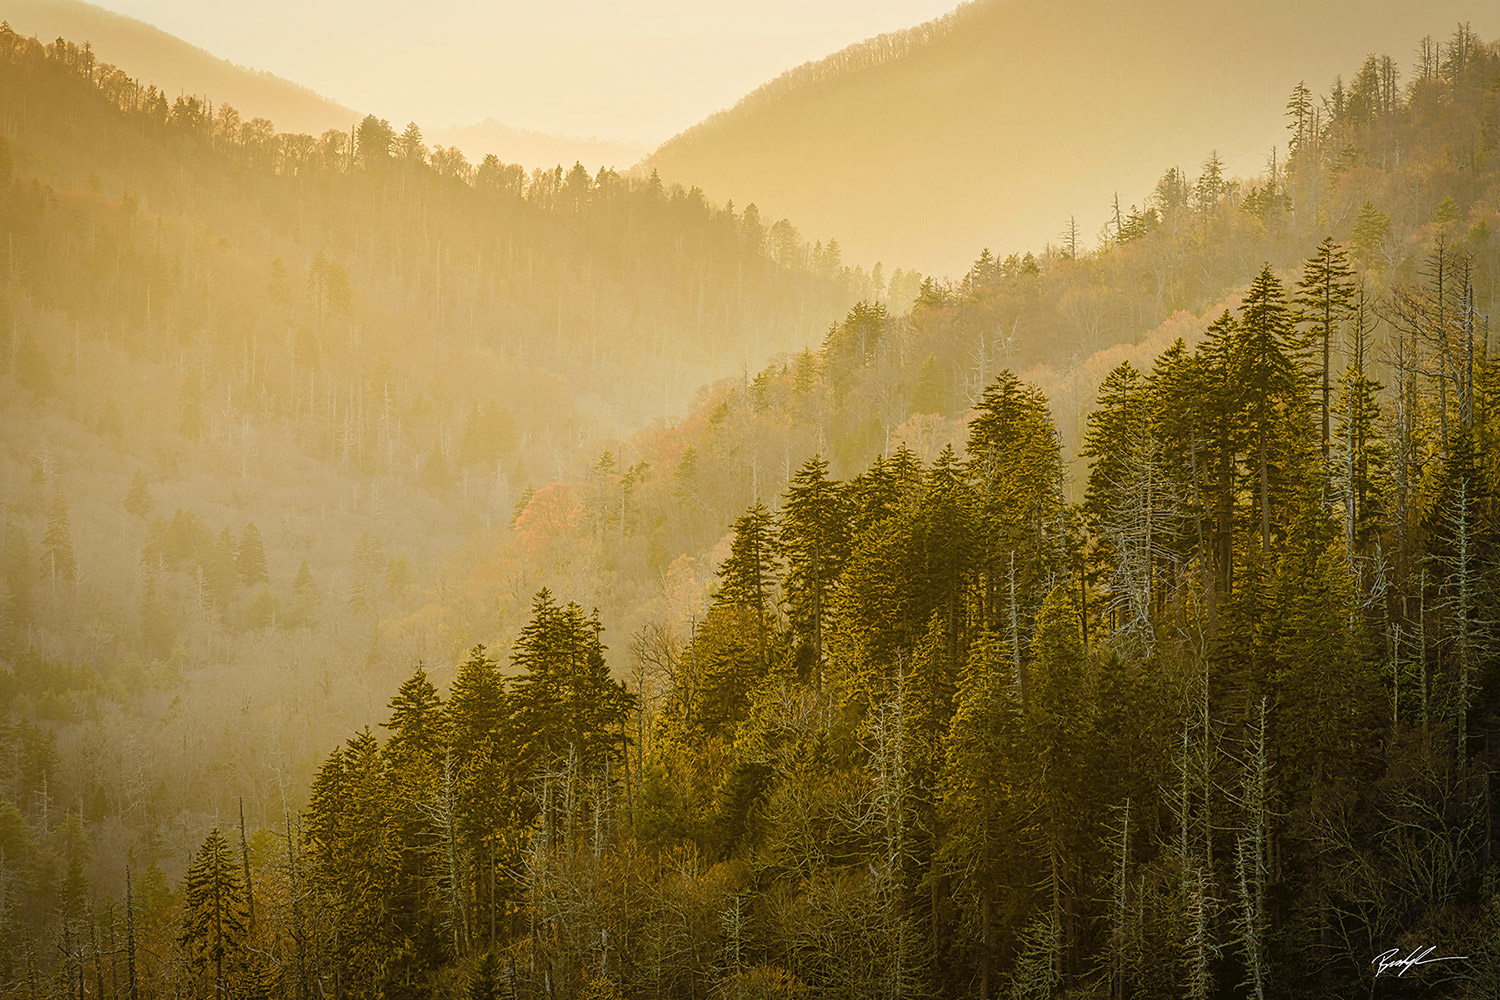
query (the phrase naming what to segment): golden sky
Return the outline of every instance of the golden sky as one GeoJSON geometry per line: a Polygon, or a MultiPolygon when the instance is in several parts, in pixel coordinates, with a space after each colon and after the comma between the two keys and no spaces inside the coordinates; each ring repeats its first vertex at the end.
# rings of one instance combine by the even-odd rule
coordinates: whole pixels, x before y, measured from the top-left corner
{"type": "Polygon", "coordinates": [[[359,110],[374,111],[400,124],[413,119],[428,128],[494,119],[511,126],[555,133],[658,142],[725,106],[786,69],[875,34],[920,23],[950,10],[956,0],[759,0],[731,3],[708,0],[555,0],[537,3],[512,0],[361,0],[258,0],[254,3],[194,0],[100,0],[102,6],[144,20],[228,60],[281,75],[359,110]]]}

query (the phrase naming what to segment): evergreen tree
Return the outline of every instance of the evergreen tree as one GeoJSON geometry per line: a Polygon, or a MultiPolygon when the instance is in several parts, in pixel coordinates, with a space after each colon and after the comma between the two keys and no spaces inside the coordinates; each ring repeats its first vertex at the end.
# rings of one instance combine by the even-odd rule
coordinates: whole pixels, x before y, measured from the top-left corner
{"type": "Polygon", "coordinates": [[[510,766],[517,746],[511,722],[512,706],[496,661],[487,655],[484,646],[476,646],[460,665],[451,689],[447,708],[452,765],[456,772],[462,841],[474,863],[475,910],[487,928],[486,940],[491,948],[495,946],[504,905],[501,895],[509,884],[518,859],[512,856],[513,839],[506,831],[519,827],[520,813],[515,776],[510,766]]]}
{"type": "Polygon", "coordinates": [[[248,932],[244,906],[243,888],[229,845],[215,827],[207,837],[187,870],[183,894],[184,905],[183,928],[179,941],[187,956],[191,972],[214,997],[230,997],[237,994],[239,977],[243,967],[248,932]]]}
{"type": "Polygon", "coordinates": [[[284,617],[281,613],[281,600],[268,586],[262,586],[250,601],[245,610],[244,621],[245,628],[251,631],[259,631],[277,626],[279,620],[284,617]]]}
{"type": "Polygon", "coordinates": [[[1108,787],[1106,775],[1095,769],[1102,758],[1095,755],[1096,716],[1082,641],[1082,619],[1072,589],[1060,586],[1052,590],[1037,613],[1032,690],[1026,705],[1025,743],[1030,764],[1023,782],[1033,829],[1028,839],[1038,846],[1036,863],[1051,911],[1048,922],[1059,930],[1053,961],[1058,974],[1071,973],[1070,953],[1077,938],[1078,905],[1073,897],[1084,889],[1086,872],[1100,869],[1089,863],[1103,841],[1101,803],[1114,800],[1114,790],[1108,787]]]}
{"type": "Polygon", "coordinates": [[[718,570],[720,586],[715,599],[716,603],[738,609],[750,615],[755,624],[757,644],[762,671],[769,669],[770,624],[774,610],[774,592],[780,568],[777,539],[772,516],[763,503],[758,502],[736,521],[729,556],[718,570]]]}
{"type": "MultiPolygon", "coordinates": [[[[926,488],[915,510],[913,545],[915,549],[914,577],[911,581],[920,595],[917,620],[940,624],[942,633],[940,648],[934,650],[945,691],[956,681],[971,625],[966,599],[975,569],[975,502],[964,468],[950,446],[941,453],[928,472],[926,488]]],[[[951,712],[946,709],[939,713],[945,719],[951,712]]],[[[951,690],[942,696],[947,702],[951,690]]]]}
{"type": "Polygon", "coordinates": [[[464,937],[445,933],[445,916],[462,925],[462,916],[444,912],[453,892],[463,892],[442,856],[453,848],[453,807],[447,755],[448,720],[444,706],[421,664],[389,703],[391,718],[383,724],[392,733],[381,754],[385,789],[390,798],[379,811],[391,841],[386,861],[385,916],[390,922],[390,933],[405,944],[385,970],[387,988],[408,995],[419,976],[441,963],[450,937],[464,937]]]}
{"type": "Polygon", "coordinates": [[[1267,263],[1260,271],[1243,300],[1234,343],[1234,371],[1245,394],[1245,419],[1249,433],[1263,552],[1271,548],[1274,494],[1285,492],[1296,473],[1303,405],[1305,378],[1300,347],[1294,336],[1293,316],[1279,281],[1267,263]]]}
{"type": "Polygon", "coordinates": [[[521,758],[535,768],[548,768],[573,759],[587,773],[595,772],[622,750],[623,725],[635,701],[622,684],[611,679],[600,639],[602,628],[596,616],[586,616],[575,603],[559,608],[545,588],[535,596],[531,619],[522,629],[512,653],[512,664],[526,671],[514,681],[513,696],[518,730],[522,735],[521,758]]]}
{"type": "Polygon", "coordinates": [[[1293,90],[1286,108],[1286,116],[1292,120],[1287,127],[1291,134],[1288,140],[1288,153],[1294,155],[1316,137],[1313,130],[1313,95],[1304,82],[1300,81],[1293,90]]]}
{"type": "Polygon", "coordinates": [[[949,832],[943,860],[958,884],[976,904],[979,996],[992,996],[999,971],[996,967],[1004,922],[998,888],[1022,868],[1017,854],[1023,805],[1015,793],[1022,781],[1020,696],[1017,679],[1012,675],[1012,655],[998,636],[984,632],[976,637],[958,686],[955,710],[946,742],[942,787],[945,825],[949,832]]]}
{"type": "Polygon", "coordinates": [[[842,322],[832,326],[824,340],[822,361],[836,399],[841,399],[855,378],[855,373],[872,363],[889,324],[889,315],[883,303],[870,303],[862,301],[854,306],[842,322]]]}
{"type": "Polygon", "coordinates": [[[788,488],[781,514],[781,550],[786,558],[787,570],[785,584],[793,625],[812,646],[815,668],[821,672],[823,660],[824,631],[829,611],[829,598],[848,555],[849,537],[841,484],[827,478],[828,463],[816,455],[807,461],[794,477],[788,488]]]}
{"type": "Polygon", "coordinates": [[[1321,350],[1322,457],[1325,462],[1330,458],[1331,371],[1330,350],[1335,330],[1350,317],[1354,308],[1355,283],[1346,252],[1329,235],[1320,243],[1317,252],[1304,263],[1302,278],[1298,281],[1296,303],[1300,307],[1302,319],[1311,323],[1311,339],[1321,350]]]}
{"type": "Polygon", "coordinates": [[[355,149],[359,158],[366,168],[374,168],[383,165],[389,161],[397,137],[388,121],[368,114],[361,122],[355,133],[355,149]]]}
{"type": "MultiPolygon", "coordinates": [[[[903,674],[931,616],[931,596],[918,580],[918,495],[899,499],[894,512],[872,523],[857,534],[831,605],[831,619],[827,635],[828,662],[842,699],[860,718],[875,706],[889,700],[897,677],[903,674]]],[[[863,484],[856,478],[851,492],[873,494],[880,488],[879,480],[863,484]]]]}
{"type": "Polygon", "coordinates": [[[1101,383],[1095,409],[1088,416],[1081,456],[1091,460],[1083,508],[1095,525],[1101,523],[1109,510],[1118,506],[1118,495],[1129,488],[1129,462],[1134,443],[1150,419],[1149,387],[1143,375],[1127,361],[1112,370],[1101,383]]]}
{"type": "Polygon", "coordinates": [[[393,733],[385,750],[398,773],[418,779],[418,788],[425,772],[435,762],[446,742],[447,719],[442,702],[420,662],[413,675],[402,684],[397,694],[388,704],[392,715],[383,725],[393,733]]]}
{"type": "Polygon", "coordinates": [[[1030,621],[1065,561],[1060,445],[1044,394],[1004,370],[984,392],[969,426],[968,461],[977,507],[981,566],[985,578],[981,593],[984,627],[1007,636],[1014,652],[1025,658],[1026,637],[1030,635],[1030,621]]]}
{"type": "Polygon", "coordinates": [[[493,950],[487,950],[479,961],[470,975],[468,988],[466,994],[466,1000],[503,1000],[503,992],[501,968],[493,950]]]}
{"type": "Polygon", "coordinates": [[[398,921],[412,901],[400,874],[406,852],[396,808],[398,798],[377,741],[367,728],[328,757],[311,785],[307,822],[312,885],[327,914],[332,933],[329,962],[346,995],[379,995],[387,984],[395,956],[409,956],[413,949],[398,921]]]}
{"type": "Polygon", "coordinates": [[[1349,244],[1356,261],[1367,269],[1375,269],[1379,264],[1383,246],[1391,231],[1391,218],[1371,202],[1366,201],[1362,207],[1350,235],[1349,244]]]}
{"type": "Polygon", "coordinates": [[[420,164],[426,161],[427,149],[423,141],[421,130],[415,122],[409,122],[400,136],[395,139],[396,153],[399,159],[412,164],[420,164]]]}
{"type": "Polygon", "coordinates": [[[1238,507],[1238,465],[1249,446],[1249,431],[1244,414],[1249,390],[1239,375],[1236,353],[1240,335],[1237,322],[1227,310],[1207,329],[1205,338],[1188,363],[1161,371],[1166,380],[1157,389],[1164,406],[1163,421],[1177,440],[1173,456],[1191,473],[1185,491],[1199,498],[1201,524],[1197,539],[1211,570],[1214,587],[1209,606],[1216,610],[1216,602],[1229,599],[1234,592],[1236,519],[1238,507]]]}
{"type": "Polygon", "coordinates": [[[1437,590],[1436,610],[1441,614],[1442,689],[1434,693],[1455,731],[1461,761],[1467,756],[1477,692],[1481,684],[1481,664],[1489,664],[1500,649],[1500,627],[1494,581],[1496,556],[1500,549],[1500,535],[1487,513],[1491,505],[1469,433],[1461,429],[1452,439],[1449,453],[1439,474],[1436,497],[1425,524],[1430,540],[1428,556],[1437,590]]]}
{"type": "Polygon", "coordinates": [[[1334,406],[1335,428],[1335,455],[1333,474],[1343,495],[1346,547],[1351,554],[1366,551],[1378,528],[1383,509],[1380,501],[1388,463],[1388,450],[1380,428],[1382,416],[1378,401],[1382,385],[1367,374],[1366,361],[1371,324],[1362,286],[1358,292],[1351,330],[1348,364],[1340,377],[1334,406]]]}
{"type": "Polygon", "coordinates": [[[1153,413],[1156,408],[1153,386],[1127,362],[1112,371],[1101,386],[1097,409],[1089,416],[1083,456],[1092,459],[1083,509],[1098,542],[1092,558],[1103,563],[1109,576],[1109,609],[1117,619],[1115,632],[1138,643],[1133,651],[1149,655],[1154,643],[1153,613],[1156,609],[1158,564],[1170,558],[1186,517],[1185,505],[1163,461],[1164,450],[1153,413]]]}
{"type": "Polygon", "coordinates": [[[515,430],[514,421],[509,411],[497,404],[476,402],[473,409],[466,418],[459,448],[459,461],[465,467],[481,464],[493,464],[515,446],[515,430]]]}
{"type": "MultiPolygon", "coordinates": [[[[694,628],[691,643],[683,658],[691,667],[693,681],[678,693],[684,700],[684,714],[689,729],[728,740],[751,714],[754,691],[772,682],[772,675],[767,673],[757,641],[757,620],[751,612],[726,604],[715,604],[694,628]]],[[[816,665],[805,665],[811,674],[816,665]]]]}
{"type": "Polygon", "coordinates": [[[919,492],[925,475],[925,470],[912,452],[903,445],[889,458],[877,457],[869,468],[852,479],[845,491],[846,511],[851,550],[858,547],[857,539],[880,523],[898,515],[919,492]]]}

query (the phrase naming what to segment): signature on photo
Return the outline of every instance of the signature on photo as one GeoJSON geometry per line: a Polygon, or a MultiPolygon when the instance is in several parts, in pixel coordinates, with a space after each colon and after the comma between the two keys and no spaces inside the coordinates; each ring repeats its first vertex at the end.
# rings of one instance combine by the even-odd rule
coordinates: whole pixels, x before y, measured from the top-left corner
{"type": "Polygon", "coordinates": [[[1443,962],[1466,960],[1467,956],[1452,955],[1448,956],[1435,956],[1431,954],[1437,950],[1435,946],[1413,948],[1409,954],[1402,956],[1400,948],[1393,948],[1376,956],[1372,963],[1376,968],[1375,977],[1388,971],[1395,970],[1396,977],[1404,976],[1407,971],[1418,966],[1443,962]]]}

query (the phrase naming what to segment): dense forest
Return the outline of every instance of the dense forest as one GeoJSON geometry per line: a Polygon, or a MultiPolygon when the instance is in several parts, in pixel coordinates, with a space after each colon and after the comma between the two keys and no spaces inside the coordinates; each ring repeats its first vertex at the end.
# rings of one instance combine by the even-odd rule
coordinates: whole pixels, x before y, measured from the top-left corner
{"type": "Polygon", "coordinates": [[[1500,709],[1500,368],[1488,323],[1500,285],[1500,47],[1461,27],[1398,85],[1394,59],[1372,57],[1320,97],[1299,83],[1286,104],[1290,153],[1262,177],[1234,181],[1211,154],[1196,178],[1172,168],[1138,206],[1116,206],[1102,242],[980,257],[955,281],[847,269],[832,248],[645,179],[468,167],[375,119],[316,141],[222,125],[223,108],[166,103],[64,42],[49,47],[0,32],[7,261],[3,726],[0,730],[0,987],[6,995],[363,997],[1493,996],[1500,987],[1500,915],[1492,802],[1500,709]],[[667,361],[732,345],[745,356],[790,347],[811,321],[823,342],[702,390],[687,418],[606,440],[667,361]],[[1430,946],[1466,958],[1377,979],[1376,955],[1430,946]],[[593,420],[570,409],[583,385],[600,396],[593,420]],[[660,329],[654,351],[623,332],[660,329]]]}

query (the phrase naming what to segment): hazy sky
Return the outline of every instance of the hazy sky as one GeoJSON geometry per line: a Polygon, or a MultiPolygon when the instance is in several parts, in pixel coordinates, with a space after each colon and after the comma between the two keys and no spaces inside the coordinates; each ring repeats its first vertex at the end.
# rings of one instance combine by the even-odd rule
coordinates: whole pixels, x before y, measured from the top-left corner
{"type": "Polygon", "coordinates": [[[875,34],[919,23],[951,10],[957,0],[639,0],[429,0],[423,4],[404,0],[262,0],[249,4],[197,0],[93,0],[103,6],[147,21],[228,60],[279,74],[362,111],[373,111],[400,124],[410,119],[430,128],[494,118],[510,126],[576,135],[658,141],[680,131],[786,69],[875,34]]]}

